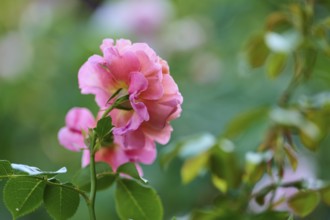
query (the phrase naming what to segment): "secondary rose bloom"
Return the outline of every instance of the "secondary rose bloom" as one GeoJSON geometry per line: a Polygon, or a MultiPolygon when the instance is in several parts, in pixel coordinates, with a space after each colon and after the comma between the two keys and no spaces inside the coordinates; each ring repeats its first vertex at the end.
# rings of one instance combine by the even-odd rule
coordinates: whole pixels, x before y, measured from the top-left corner
{"type": "Polygon", "coordinates": [[[113,109],[110,114],[114,128],[113,133],[117,142],[125,151],[133,161],[142,162],[148,164],[153,162],[156,156],[155,141],[161,144],[165,144],[169,141],[172,128],[169,122],[179,116],[181,112],[181,106],[183,99],[176,84],[170,74],[167,62],[163,60],[145,43],[132,43],[128,40],[123,39],[117,40],[116,44],[112,39],[107,39],[102,42],[101,49],[104,56],[94,55],[85,62],[81,68],[78,75],[80,89],[83,94],[94,94],[98,106],[103,110],[109,107],[115,100],[108,102],[109,98],[117,91],[121,89],[117,98],[128,95],[129,99],[124,105],[132,110],[113,109]],[[143,154],[141,156],[134,159],[135,156],[143,154]]]}
{"type": "MultiPolygon", "coordinates": [[[[58,136],[59,141],[61,145],[70,150],[75,151],[83,151],[82,166],[88,165],[90,160],[88,148],[84,142],[85,137],[88,133],[88,128],[94,128],[96,125],[96,121],[93,115],[88,109],[75,107],[68,112],[66,116],[66,126],[60,129],[58,136]]],[[[128,151],[120,146],[118,142],[116,135],[114,138],[114,143],[110,146],[103,146],[100,150],[96,152],[95,161],[101,161],[106,162],[115,170],[121,165],[128,162],[150,162],[150,152],[143,149],[140,151],[134,152],[128,151]]]]}

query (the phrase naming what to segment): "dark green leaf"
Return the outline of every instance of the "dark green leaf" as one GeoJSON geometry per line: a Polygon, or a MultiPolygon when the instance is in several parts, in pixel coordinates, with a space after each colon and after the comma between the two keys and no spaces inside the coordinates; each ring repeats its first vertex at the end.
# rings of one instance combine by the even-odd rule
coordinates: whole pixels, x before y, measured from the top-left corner
{"type": "Polygon", "coordinates": [[[100,139],[102,139],[106,136],[111,133],[111,129],[113,128],[112,121],[110,116],[106,116],[108,117],[101,118],[97,123],[97,125],[95,129],[94,129],[100,139]]]}
{"type": "MultiPolygon", "coordinates": [[[[112,170],[110,166],[106,163],[102,162],[99,162],[95,164],[97,183],[97,190],[101,190],[111,186],[117,176],[112,170]]],[[[74,176],[73,181],[76,186],[82,190],[87,191],[91,190],[90,189],[91,182],[90,177],[90,167],[89,165],[76,172],[78,173],[74,176]]]]}
{"type": "Polygon", "coordinates": [[[142,185],[134,180],[117,178],[117,185],[115,193],[116,205],[116,209],[120,219],[125,220],[129,219],[148,220],[159,220],[163,219],[163,208],[160,199],[154,189],[147,186],[142,185]]]}
{"type": "Polygon", "coordinates": [[[4,191],[4,201],[6,206],[9,210],[14,218],[18,217],[23,216],[30,213],[36,209],[41,205],[42,201],[45,184],[45,181],[43,180],[31,177],[19,177],[13,178],[8,180],[5,186],[4,191]]]}
{"type": "Polygon", "coordinates": [[[275,54],[271,54],[267,60],[266,69],[267,67],[267,73],[270,78],[274,79],[278,77],[285,67],[285,66],[287,62],[287,55],[283,53],[273,53],[275,54]]]}
{"type": "Polygon", "coordinates": [[[71,218],[75,213],[79,205],[80,200],[79,195],[79,193],[69,188],[64,187],[70,185],[55,186],[57,185],[47,185],[45,189],[44,194],[43,200],[48,213],[55,219],[59,219],[59,220],[71,218]]]}
{"type": "Polygon", "coordinates": [[[309,190],[310,191],[301,191],[295,194],[291,197],[289,198],[288,203],[289,207],[294,211],[294,213],[302,217],[304,217],[311,213],[316,207],[318,204],[320,200],[320,196],[318,192],[309,190]]]}
{"type": "Polygon", "coordinates": [[[13,170],[12,170],[10,162],[5,160],[0,160],[0,177],[7,177],[13,174],[13,170]]]}
{"type": "Polygon", "coordinates": [[[67,171],[68,170],[64,167],[56,171],[43,171],[36,167],[20,164],[16,164],[12,163],[11,166],[14,171],[18,171],[20,173],[25,173],[31,176],[42,175],[44,175],[50,178],[55,176],[58,174],[66,173],[67,171]]]}

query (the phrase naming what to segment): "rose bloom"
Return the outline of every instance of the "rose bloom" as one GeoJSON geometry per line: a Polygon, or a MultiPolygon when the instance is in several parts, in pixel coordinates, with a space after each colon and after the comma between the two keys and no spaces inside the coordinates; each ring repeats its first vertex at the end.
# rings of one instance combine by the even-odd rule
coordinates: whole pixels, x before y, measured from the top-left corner
{"type": "Polygon", "coordinates": [[[120,89],[119,98],[128,94],[129,100],[124,105],[132,110],[113,109],[110,114],[114,128],[113,132],[119,144],[125,148],[126,153],[132,157],[142,150],[146,152],[150,152],[149,160],[143,163],[152,163],[156,157],[155,148],[155,141],[161,144],[165,144],[169,141],[172,128],[169,122],[179,116],[181,112],[181,104],[183,100],[176,84],[170,74],[167,62],[158,57],[154,51],[146,44],[142,43],[132,43],[128,40],[121,39],[115,44],[112,39],[107,39],[102,42],[101,48],[103,56],[95,55],[89,58],[87,62],[83,64],[78,75],[80,89],[83,94],[94,94],[97,103],[102,110],[108,108],[116,100],[114,99],[108,104],[109,97],[120,89]]]}
{"type": "MultiPolygon", "coordinates": [[[[75,151],[83,151],[82,166],[88,165],[90,160],[90,156],[88,148],[84,142],[85,137],[88,133],[88,129],[96,127],[96,121],[93,115],[88,109],[75,107],[68,112],[66,116],[66,126],[60,129],[58,136],[59,141],[61,145],[70,150],[75,151]]],[[[107,163],[115,170],[121,165],[128,162],[134,162],[151,163],[150,158],[154,158],[155,151],[149,151],[146,149],[142,149],[139,151],[132,152],[123,148],[119,145],[116,137],[114,137],[114,143],[109,146],[102,146],[100,150],[96,152],[95,157],[95,161],[102,161],[107,163]]]]}

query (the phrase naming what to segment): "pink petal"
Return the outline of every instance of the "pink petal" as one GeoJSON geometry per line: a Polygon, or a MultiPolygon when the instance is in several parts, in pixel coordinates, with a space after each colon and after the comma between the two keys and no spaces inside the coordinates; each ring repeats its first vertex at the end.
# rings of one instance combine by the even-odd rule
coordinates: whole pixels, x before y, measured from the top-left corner
{"type": "Polygon", "coordinates": [[[125,163],[129,162],[129,160],[122,148],[118,146],[111,146],[109,147],[104,147],[100,148],[100,150],[96,152],[95,159],[95,161],[102,161],[107,163],[111,166],[114,171],[121,165],[125,163]]]}
{"type": "Polygon", "coordinates": [[[129,83],[129,75],[131,72],[135,72],[140,70],[140,64],[137,57],[136,56],[133,52],[129,51],[128,51],[121,55],[115,49],[111,48],[109,49],[108,49],[106,54],[104,55],[111,73],[118,83],[119,81],[123,82],[127,84],[129,83]]]}
{"type": "Polygon", "coordinates": [[[70,109],[66,116],[66,126],[70,129],[76,130],[81,132],[81,130],[83,130],[87,131],[89,127],[90,128],[91,128],[95,126],[95,120],[93,114],[86,108],[82,108],[77,107],[70,109]]]}
{"type": "Polygon", "coordinates": [[[114,79],[103,58],[99,56],[95,55],[88,59],[83,65],[80,69],[78,75],[79,86],[82,94],[94,94],[97,104],[102,108],[106,103],[106,102],[112,94],[112,93],[116,91],[114,87],[115,83],[114,79]]]}
{"type": "Polygon", "coordinates": [[[87,149],[83,151],[82,160],[82,167],[86,167],[90,162],[90,151],[87,149]]]}
{"type": "Polygon", "coordinates": [[[155,129],[154,127],[148,126],[148,123],[144,123],[141,129],[143,130],[144,134],[150,138],[150,139],[154,140],[159,143],[165,145],[163,144],[167,144],[170,139],[171,135],[171,133],[173,130],[173,129],[168,123],[164,128],[160,129],[155,129]]]}
{"type": "Polygon", "coordinates": [[[79,151],[82,149],[86,148],[85,144],[84,143],[84,139],[83,135],[79,132],[73,131],[66,127],[62,127],[64,128],[61,128],[58,134],[58,139],[60,144],[66,148],[72,151],[79,151]]]}
{"type": "Polygon", "coordinates": [[[147,164],[152,164],[154,161],[156,157],[157,153],[155,145],[153,141],[151,140],[149,140],[147,141],[151,143],[146,144],[151,147],[146,147],[138,149],[129,149],[125,150],[126,154],[130,159],[133,162],[135,162],[147,164]]]}

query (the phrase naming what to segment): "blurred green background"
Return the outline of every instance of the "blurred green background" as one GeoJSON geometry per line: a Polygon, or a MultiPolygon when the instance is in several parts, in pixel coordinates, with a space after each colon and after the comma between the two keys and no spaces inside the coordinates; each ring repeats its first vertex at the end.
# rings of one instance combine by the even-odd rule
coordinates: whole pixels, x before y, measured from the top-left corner
{"type": "MultiPolygon", "coordinates": [[[[222,133],[227,123],[236,115],[250,109],[261,106],[273,106],[288,83],[290,68],[278,80],[271,80],[264,73],[263,68],[253,70],[246,68],[242,59],[242,49],[250,36],[263,30],[265,20],[268,14],[282,8],[283,4],[294,1],[258,0],[188,0],[143,0],[120,1],[92,0],[1,0],[0,7],[0,159],[39,167],[44,170],[55,170],[63,166],[68,167],[68,173],[61,178],[68,181],[80,167],[81,154],[68,151],[60,146],[57,140],[57,132],[64,124],[64,118],[67,111],[74,106],[89,107],[96,115],[97,109],[93,96],[81,95],[78,88],[77,75],[80,66],[93,54],[100,54],[99,46],[104,38],[128,38],[135,42],[147,42],[160,56],[168,61],[171,73],[178,84],[184,98],[183,110],[181,118],[173,122],[174,130],[170,144],[190,135],[207,132],[217,135],[222,133]]],[[[173,216],[183,216],[194,208],[206,206],[211,203],[214,196],[214,189],[208,178],[202,177],[187,186],[181,185],[179,173],[181,161],[177,159],[167,170],[163,170],[157,160],[152,166],[143,166],[145,177],[158,192],[163,202],[165,210],[165,219],[169,219],[173,216]]],[[[330,90],[330,59],[321,56],[318,61],[313,79],[296,92],[295,97],[330,90]]],[[[97,199],[97,219],[116,219],[113,195],[113,189],[98,192],[97,199]]],[[[248,131],[235,142],[240,153],[257,148],[267,125],[260,125],[248,131]]],[[[329,140],[325,140],[320,152],[313,154],[321,167],[329,167],[329,140]]],[[[50,219],[43,207],[36,212],[21,219],[50,219]]],[[[87,219],[87,209],[82,199],[78,211],[72,219],[87,219]]],[[[325,0],[323,5],[316,6],[320,15],[329,14],[330,4],[325,0]]],[[[10,214],[0,200],[0,219],[11,219],[10,214]]],[[[328,209],[320,207],[318,211],[320,219],[327,219],[328,209]]],[[[330,174],[319,168],[318,176],[326,179],[330,179],[330,174]]],[[[158,146],[160,156],[166,146],[158,146]]]]}

